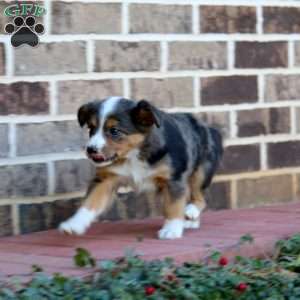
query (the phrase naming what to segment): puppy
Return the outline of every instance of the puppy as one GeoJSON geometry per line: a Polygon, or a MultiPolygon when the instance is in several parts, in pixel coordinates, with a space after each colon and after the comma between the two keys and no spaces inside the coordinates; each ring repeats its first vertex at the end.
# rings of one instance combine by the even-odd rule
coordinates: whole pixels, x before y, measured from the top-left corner
{"type": "Polygon", "coordinates": [[[178,113],[170,114],[158,109],[145,100],[137,101],[129,100],[119,97],[111,97],[100,101],[96,101],[85,104],[78,111],[78,120],[81,127],[86,125],[89,130],[89,140],[86,147],[87,157],[96,164],[96,176],[88,191],[86,199],[75,215],[60,225],[60,230],[70,234],[83,234],[89,227],[94,220],[110,206],[120,182],[124,177],[132,179],[139,191],[151,190],[163,197],[163,212],[165,219],[164,225],[158,233],[159,239],[174,239],[182,237],[184,228],[198,228],[200,224],[200,214],[205,206],[203,192],[210,184],[219,164],[223,151],[221,135],[218,131],[201,123],[191,115],[186,113],[178,113]]]}

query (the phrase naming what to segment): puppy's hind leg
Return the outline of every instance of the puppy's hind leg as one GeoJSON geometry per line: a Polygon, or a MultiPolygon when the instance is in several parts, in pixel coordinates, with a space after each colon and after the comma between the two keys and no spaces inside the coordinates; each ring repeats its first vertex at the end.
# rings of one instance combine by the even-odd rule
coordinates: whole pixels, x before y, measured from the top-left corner
{"type": "Polygon", "coordinates": [[[170,190],[169,186],[165,186],[162,191],[163,201],[164,210],[165,222],[162,228],[158,233],[159,239],[172,239],[181,238],[183,234],[184,228],[184,210],[188,194],[187,189],[178,193],[170,190]]]}
{"type": "Polygon", "coordinates": [[[75,234],[80,235],[85,233],[92,223],[96,220],[97,216],[104,212],[106,208],[110,205],[113,199],[113,192],[117,177],[112,175],[104,178],[103,180],[98,182],[96,180],[89,189],[87,196],[81,207],[78,210],[73,216],[64,222],[60,224],[59,229],[62,232],[69,234],[75,234]]]}
{"type": "Polygon", "coordinates": [[[202,169],[200,166],[191,176],[189,182],[190,187],[191,195],[190,201],[185,208],[185,228],[199,228],[200,226],[200,215],[202,211],[205,207],[206,205],[202,190],[203,178],[204,178],[202,169]]]}

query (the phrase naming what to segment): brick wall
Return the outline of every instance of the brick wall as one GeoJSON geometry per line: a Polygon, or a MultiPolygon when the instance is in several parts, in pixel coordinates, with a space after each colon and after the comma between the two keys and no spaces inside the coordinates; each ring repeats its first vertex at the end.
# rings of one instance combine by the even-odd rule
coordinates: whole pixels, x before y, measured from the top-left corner
{"type": "MultiPolygon", "coordinates": [[[[226,139],[227,148],[221,169],[207,196],[210,207],[216,209],[246,207],[295,200],[300,193],[300,5],[298,0],[215,0],[171,0],[51,1],[43,1],[49,13],[43,18],[47,33],[42,36],[40,46],[34,50],[25,46],[15,50],[10,46],[9,37],[2,30],[8,18],[0,17],[0,174],[0,235],[23,233],[52,227],[72,213],[78,204],[93,170],[81,151],[86,137],[76,122],[76,111],[79,105],[90,99],[114,95],[136,98],[146,98],[167,111],[186,111],[194,113],[200,118],[222,129],[226,139]]],[[[109,219],[141,217],[157,214],[160,205],[144,195],[142,201],[131,195],[122,195],[105,217],[109,219]]],[[[7,4],[0,0],[1,12],[7,4]]]]}

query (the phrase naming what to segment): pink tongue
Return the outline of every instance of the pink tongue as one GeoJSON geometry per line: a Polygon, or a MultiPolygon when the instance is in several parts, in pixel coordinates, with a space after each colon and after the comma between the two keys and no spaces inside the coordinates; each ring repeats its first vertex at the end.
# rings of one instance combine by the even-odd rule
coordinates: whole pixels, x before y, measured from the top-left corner
{"type": "Polygon", "coordinates": [[[105,160],[103,156],[99,154],[94,154],[93,153],[92,158],[98,161],[104,161],[105,160]]]}

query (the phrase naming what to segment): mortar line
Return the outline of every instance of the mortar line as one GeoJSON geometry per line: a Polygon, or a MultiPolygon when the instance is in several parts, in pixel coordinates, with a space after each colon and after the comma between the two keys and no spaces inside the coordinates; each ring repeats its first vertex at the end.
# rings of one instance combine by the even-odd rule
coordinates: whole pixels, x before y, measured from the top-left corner
{"type": "Polygon", "coordinates": [[[169,53],[169,47],[168,42],[164,41],[161,41],[160,44],[161,49],[160,66],[160,72],[164,73],[168,71],[168,67],[169,53]]]}
{"type": "Polygon", "coordinates": [[[263,170],[267,170],[268,168],[267,151],[267,147],[265,142],[261,142],[260,145],[260,161],[261,169],[263,170]]]}
{"type": "Polygon", "coordinates": [[[130,20],[129,9],[129,5],[127,1],[122,1],[122,33],[124,34],[128,34],[129,32],[129,24],[130,20]]]}
{"type": "Polygon", "coordinates": [[[45,34],[47,36],[51,34],[52,20],[52,5],[51,0],[44,0],[44,6],[46,10],[46,14],[44,16],[45,34]]]}
{"type": "Polygon", "coordinates": [[[297,123],[296,108],[295,106],[291,106],[290,109],[290,127],[291,133],[292,135],[296,135],[297,133],[297,123]]]}
{"type": "Polygon", "coordinates": [[[288,68],[293,68],[295,65],[295,48],[294,41],[288,41],[288,68]]]}
{"type": "MultiPolygon", "coordinates": [[[[292,100],[290,101],[275,102],[253,103],[245,103],[241,104],[233,105],[226,104],[222,105],[200,106],[195,108],[193,107],[183,107],[163,108],[162,110],[172,113],[179,112],[188,112],[192,113],[211,112],[237,111],[252,110],[268,108],[288,108],[293,105],[296,108],[300,108],[300,101],[297,105],[297,101],[292,100]]],[[[0,124],[13,123],[13,124],[28,123],[38,123],[49,122],[56,121],[54,122],[65,121],[69,121],[76,120],[76,115],[74,111],[74,114],[43,115],[32,116],[20,115],[16,115],[0,116],[0,124]]],[[[201,89],[201,79],[199,82],[200,86],[199,88],[201,89]]],[[[128,78],[122,79],[127,80],[128,78]]]]}
{"type": "Polygon", "coordinates": [[[51,80],[49,83],[50,102],[50,115],[54,116],[57,115],[58,111],[58,101],[57,88],[57,84],[55,80],[51,80]]]}
{"type": "Polygon", "coordinates": [[[265,86],[265,76],[263,74],[259,74],[257,78],[258,92],[258,101],[259,103],[263,103],[264,102],[265,86]]]}
{"type": "MultiPolygon", "coordinates": [[[[180,33],[176,34],[168,33],[164,34],[160,33],[124,33],[102,34],[97,34],[94,33],[90,34],[52,34],[48,36],[44,35],[40,37],[41,42],[45,43],[60,42],[89,41],[87,40],[104,40],[127,41],[139,42],[140,41],[204,41],[210,41],[214,42],[219,41],[255,41],[260,42],[283,41],[299,41],[299,34],[290,33],[292,34],[268,34],[246,33],[245,34],[239,33],[231,33],[227,34],[223,33],[211,33],[193,34],[189,33],[181,34],[180,33]]],[[[7,35],[0,34],[0,41],[3,42],[7,39],[7,35]]]]}
{"type": "Polygon", "coordinates": [[[237,194],[237,184],[236,180],[231,180],[230,184],[231,186],[230,200],[232,201],[230,201],[231,207],[232,209],[236,209],[238,207],[237,194]]]}
{"type": "Polygon", "coordinates": [[[293,199],[296,200],[294,201],[299,200],[298,197],[298,190],[299,188],[297,174],[292,174],[292,183],[293,199]]]}
{"type": "Polygon", "coordinates": [[[18,204],[15,203],[11,205],[11,216],[12,222],[13,234],[15,235],[19,235],[20,233],[20,227],[19,212],[19,208],[18,204]]]}
{"type": "Polygon", "coordinates": [[[237,112],[235,111],[230,111],[230,134],[231,138],[236,138],[238,135],[238,131],[237,116],[237,112]]]}
{"type": "Polygon", "coordinates": [[[90,73],[94,72],[95,64],[95,44],[94,40],[88,40],[86,46],[86,54],[87,68],[87,72],[90,73]]]}
{"type": "Polygon", "coordinates": [[[227,58],[228,68],[229,70],[233,70],[235,67],[235,43],[232,41],[228,41],[227,44],[227,58]]]}
{"type": "Polygon", "coordinates": [[[252,179],[257,179],[265,177],[277,176],[281,176],[295,174],[299,174],[300,176],[300,167],[296,167],[298,168],[284,168],[274,169],[262,170],[250,172],[231,174],[218,175],[214,178],[214,182],[221,182],[233,180],[252,179]]]}
{"type": "Polygon", "coordinates": [[[256,32],[259,34],[263,34],[263,9],[261,4],[260,4],[256,6],[256,22],[257,20],[256,27],[256,32]]]}
{"type": "Polygon", "coordinates": [[[197,34],[196,35],[200,33],[200,18],[199,5],[197,4],[193,4],[192,7],[192,20],[193,34],[197,34]]]}
{"type": "Polygon", "coordinates": [[[9,124],[8,125],[8,134],[9,152],[9,156],[10,158],[14,158],[16,157],[17,149],[17,133],[16,124],[11,123],[9,124]]]}
{"type": "Polygon", "coordinates": [[[10,39],[7,39],[5,42],[5,60],[6,64],[5,65],[6,76],[9,80],[14,74],[14,50],[10,43],[10,39]]]}
{"type": "Polygon", "coordinates": [[[129,79],[127,78],[123,78],[123,94],[125,98],[130,99],[131,97],[131,84],[129,79]]]}
{"type": "Polygon", "coordinates": [[[53,202],[61,200],[70,200],[72,199],[84,197],[86,193],[86,191],[78,191],[80,192],[75,192],[62,194],[58,194],[47,196],[33,197],[17,198],[13,198],[13,199],[9,198],[1,199],[0,204],[0,206],[9,205],[16,204],[42,204],[46,202],[53,202]]]}
{"type": "Polygon", "coordinates": [[[55,192],[56,180],[56,176],[54,163],[53,161],[49,161],[48,163],[47,161],[47,166],[48,188],[48,195],[53,195],[55,192]]]}
{"type": "Polygon", "coordinates": [[[78,73],[76,74],[70,73],[51,75],[32,75],[16,76],[8,79],[6,76],[0,76],[0,83],[12,83],[21,81],[30,82],[35,82],[55,80],[57,81],[74,80],[100,80],[117,79],[128,78],[132,79],[139,78],[155,78],[162,79],[166,78],[189,77],[197,76],[206,78],[213,77],[243,76],[245,77],[250,76],[259,76],[276,74],[285,75],[299,75],[300,71],[300,68],[284,69],[276,68],[278,69],[245,69],[223,70],[196,70],[168,71],[163,73],[159,71],[153,71],[145,72],[147,71],[133,72],[120,72],[78,73]]]}
{"type": "Polygon", "coordinates": [[[196,109],[197,108],[201,105],[200,92],[200,84],[199,80],[200,81],[198,77],[194,77],[193,80],[193,105],[196,109]]]}

